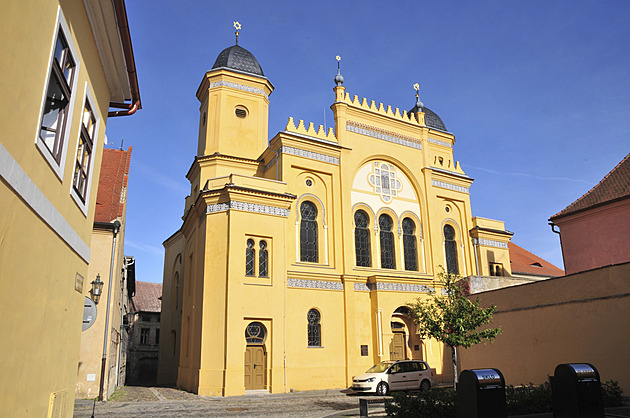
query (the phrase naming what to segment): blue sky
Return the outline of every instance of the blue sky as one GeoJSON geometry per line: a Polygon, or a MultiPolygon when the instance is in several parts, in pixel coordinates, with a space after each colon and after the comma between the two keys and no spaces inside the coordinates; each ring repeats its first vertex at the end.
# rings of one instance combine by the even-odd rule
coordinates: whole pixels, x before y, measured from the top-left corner
{"type": "Polygon", "coordinates": [[[272,2],[256,1],[221,2],[207,1],[126,1],[143,106],[134,116],[111,119],[106,130],[110,148],[133,146],[129,184],[125,254],[137,257],[136,280],[161,282],[163,270],[163,241],[179,228],[189,185],[185,177],[196,153],[199,103],[194,96],[203,76],[223,49],[234,44],[234,20],[243,24],[239,44],[253,53],[276,89],[270,97],[269,137],[284,129],[289,116],[317,124],[331,124],[336,55],[342,56],[341,66],[347,92],[405,110],[415,103],[413,84],[419,82],[421,100],[442,118],[448,130],[456,136],[454,154],[465,172],[475,180],[471,189],[473,215],[503,220],[508,230],[514,232],[513,242],[563,268],[559,237],[551,232],[546,220],[596,185],[630,150],[630,1],[432,1],[396,2],[366,1],[272,2]]]}

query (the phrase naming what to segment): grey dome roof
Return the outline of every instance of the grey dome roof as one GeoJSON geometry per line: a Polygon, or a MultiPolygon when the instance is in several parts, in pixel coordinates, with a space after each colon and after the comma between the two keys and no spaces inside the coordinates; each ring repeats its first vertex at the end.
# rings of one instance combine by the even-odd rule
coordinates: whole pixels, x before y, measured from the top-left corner
{"type": "MultiPolygon", "coordinates": [[[[421,106],[419,110],[425,113],[425,125],[428,127],[443,131],[448,132],[441,118],[434,112],[425,106],[421,106]]],[[[418,111],[418,106],[414,106],[408,113],[410,114],[418,111]]]]}
{"type": "Polygon", "coordinates": [[[251,74],[258,76],[264,77],[264,74],[260,65],[252,53],[238,45],[234,45],[223,50],[218,56],[212,68],[213,69],[218,69],[223,68],[251,74]]]}

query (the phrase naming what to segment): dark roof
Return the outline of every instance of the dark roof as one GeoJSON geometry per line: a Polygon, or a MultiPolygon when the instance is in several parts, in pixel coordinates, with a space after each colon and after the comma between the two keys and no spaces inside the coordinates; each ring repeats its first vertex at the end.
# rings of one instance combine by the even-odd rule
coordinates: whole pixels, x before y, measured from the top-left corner
{"type": "Polygon", "coordinates": [[[512,274],[531,274],[554,277],[564,276],[564,271],[543,259],[517,245],[510,241],[508,245],[512,274]]]}
{"type": "Polygon", "coordinates": [[[551,217],[551,220],[577,212],[589,209],[603,204],[621,199],[630,197],[630,154],[629,154],[614,168],[595,186],[585,194],[555,215],[551,217]]]}
{"type": "Polygon", "coordinates": [[[134,312],[161,312],[162,283],[155,283],[136,281],[136,292],[132,299],[134,312]]]}
{"type": "MultiPolygon", "coordinates": [[[[440,130],[441,131],[448,132],[441,118],[434,112],[430,109],[426,107],[422,106],[420,109],[420,111],[425,113],[425,125],[428,127],[440,130]]],[[[418,111],[418,106],[416,105],[407,113],[410,115],[418,111]]]]}
{"type": "Polygon", "coordinates": [[[127,188],[131,152],[132,147],[127,150],[104,149],[103,153],[101,169],[99,180],[95,213],[95,222],[109,223],[122,216],[126,197],[125,189],[127,188]]]}
{"type": "Polygon", "coordinates": [[[234,45],[223,50],[218,56],[212,68],[213,69],[219,69],[224,68],[264,77],[264,74],[260,65],[252,53],[238,45],[234,45]]]}

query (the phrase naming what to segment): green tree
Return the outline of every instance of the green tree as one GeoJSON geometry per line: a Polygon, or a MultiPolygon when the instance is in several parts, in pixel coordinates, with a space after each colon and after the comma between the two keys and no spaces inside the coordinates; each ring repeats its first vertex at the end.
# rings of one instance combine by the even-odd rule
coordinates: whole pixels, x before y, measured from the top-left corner
{"type": "Polygon", "coordinates": [[[492,316],[496,309],[495,305],[485,308],[481,307],[479,299],[471,300],[467,295],[467,283],[458,276],[443,271],[438,275],[444,290],[441,295],[431,290],[429,299],[419,299],[407,305],[411,310],[420,335],[424,338],[433,338],[445,344],[451,348],[455,388],[458,382],[457,363],[457,347],[468,348],[485,340],[492,342],[498,334],[503,331],[499,328],[486,328],[477,330],[481,327],[491,322],[492,316]]]}

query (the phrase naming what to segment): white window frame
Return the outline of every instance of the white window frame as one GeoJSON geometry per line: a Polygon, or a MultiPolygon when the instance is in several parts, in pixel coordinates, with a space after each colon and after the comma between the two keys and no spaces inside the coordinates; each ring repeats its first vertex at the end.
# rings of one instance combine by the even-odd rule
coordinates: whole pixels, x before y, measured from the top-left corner
{"type": "MultiPolygon", "coordinates": [[[[94,138],[93,139],[92,152],[90,157],[86,191],[85,202],[83,202],[81,198],[74,188],[74,180],[72,177],[70,184],[70,194],[85,216],[87,216],[90,198],[91,186],[93,180],[94,162],[99,143],[98,142],[101,117],[97,110],[96,103],[90,90],[87,81],[85,85],[81,110],[81,124],[83,123],[83,111],[86,102],[88,102],[95,118],[94,138]]],[[[74,174],[75,167],[81,132],[81,126],[80,124],[76,138],[74,156],[72,163],[72,173],[74,174]]]]}
{"type": "Polygon", "coordinates": [[[43,91],[41,104],[35,136],[35,144],[58,178],[62,181],[66,163],[68,144],[73,123],[73,113],[76,101],[78,80],[79,78],[80,66],[79,55],[72,39],[70,30],[59,6],[54,30],[45,83],[43,91]],[[43,113],[45,108],[47,95],[54,59],[55,50],[60,28],[71,52],[75,65],[74,73],[72,83],[70,87],[71,94],[67,118],[62,140],[62,145],[61,158],[59,164],[54,158],[50,151],[44,142],[39,136],[41,128],[43,113]]]}

